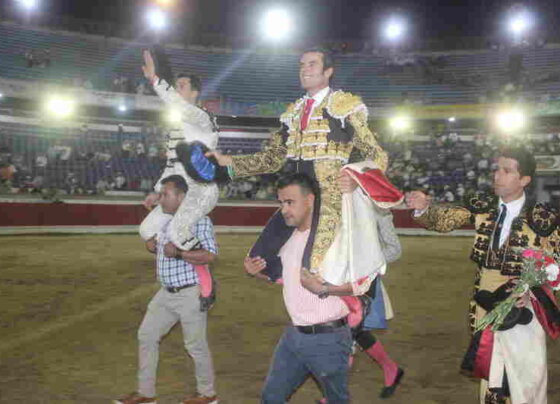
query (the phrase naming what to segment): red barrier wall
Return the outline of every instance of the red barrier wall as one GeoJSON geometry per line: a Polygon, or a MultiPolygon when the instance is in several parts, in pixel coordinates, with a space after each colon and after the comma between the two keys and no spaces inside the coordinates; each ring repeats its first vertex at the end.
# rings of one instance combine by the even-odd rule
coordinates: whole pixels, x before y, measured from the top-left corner
{"type": "MultiPolygon", "coordinates": [[[[82,203],[66,203],[0,202],[0,226],[102,226],[139,225],[148,212],[139,204],[82,203]]],[[[242,205],[225,204],[218,205],[210,215],[215,225],[222,226],[263,226],[271,215],[276,211],[277,207],[273,205],[242,205]]],[[[413,221],[409,210],[393,210],[396,228],[419,228],[418,224],[413,221]]]]}

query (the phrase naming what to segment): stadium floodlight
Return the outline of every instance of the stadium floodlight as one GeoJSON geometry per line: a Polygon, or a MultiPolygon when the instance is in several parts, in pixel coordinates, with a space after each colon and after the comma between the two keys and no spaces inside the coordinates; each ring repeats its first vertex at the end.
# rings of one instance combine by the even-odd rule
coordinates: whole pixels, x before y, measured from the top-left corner
{"type": "Polygon", "coordinates": [[[397,42],[401,40],[404,36],[407,29],[407,25],[404,19],[400,17],[393,16],[387,21],[383,28],[383,36],[391,42],[397,42]]]}
{"type": "Polygon", "coordinates": [[[510,15],[508,25],[510,30],[513,35],[517,36],[521,36],[527,32],[531,27],[533,22],[531,14],[525,10],[520,10],[510,15]]]}
{"type": "Polygon", "coordinates": [[[47,100],[46,104],[46,108],[49,113],[55,117],[64,119],[70,117],[74,113],[76,105],[74,101],[68,98],[63,97],[59,96],[53,96],[47,100]]]}
{"type": "Polygon", "coordinates": [[[517,132],[525,128],[527,122],[527,118],[525,112],[520,109],[515,108],[501,111],[496,115],[496,122],[497,126],[502,132],[507,133],[517,132]]]}
{"type": "Polygon", "coordinates": [[[409,117],[405,116],[396,116],[390,119],[389,124],[390,128],[396,132],[403,132],[411,129],[412,125],[411,119],[409,117]]]}
{"type": "Polygon", "coordinates": [[[456,117],[453,116],[448,118],[448,122],[452,123],[456,122],[456,117]]]}
{"type": "Polygon", "coordinates": [[[30,11],[36,9],[38,5],[38,0],[18,0],[18,3],[25,9],[30,11]]]}
{"type": "Polygon", "coordinates": [[[182,120],[182,116],[181,111],[180,111],[176,109],[172,109],[167,112],[165,117],[166,121],[170,124],[175,125],[181,122],[182,120]]]}
{"type": "Polygon", "coordinates": [[[148,11],[147,17],[149,24],[154,30],[159,31],[165,28],[167,24],[167,18],[165,13],[161,9],[157,8],[153,8],[148,11]]]}
{"type": "Polygon", "coordinates": [[[118,110],[121,112],[126,112],[127,110],[127,106],[125,104],[121,104],[118,106],[118,110]]]}
{"type": "Polygon", "coordinates": [[[264,34],[268,39],[276,41],[285,39],[293,32],[293,21],[288,11],[281,9],[273,9],[268,11],[264,16],[261,23],[261,27],[264,34]]]}
{"type": "Polygon", "coordinates": [[[156,3],[161,6],[164,7],[169,7],[173,4],[173,0],[156,0],[156,3]]]}

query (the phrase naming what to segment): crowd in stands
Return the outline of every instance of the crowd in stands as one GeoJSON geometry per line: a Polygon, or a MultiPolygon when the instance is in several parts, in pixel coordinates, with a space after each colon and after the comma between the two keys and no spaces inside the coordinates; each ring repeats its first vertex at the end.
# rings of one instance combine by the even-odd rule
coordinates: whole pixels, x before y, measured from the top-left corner
{"type": "MultiPolygon", "coordinates": [[[[166,155],[164,147],[164,139],[167,133],[164,129],[156,126],[149,126],[142,128],[140,133],[127,133],[125,127],[119,124],[114,132],[94,130],[85,125],[69,136],[57,131],[54,137],[43,128],[36,126],[26,127],[27,131],[23,133],[14,133],[22,130],[20,125],[16,126],[0,127],[0,194],[24,193],[43,194],[47,199],[55,195],[104,195],[113,191],[138,192],[150,192],[166,164],[166,155]]],[[[260,200],[275,199],[274,187],[275,177],[265,176],[236,181],[223,186],[220,193],[224,199],[255,199],[260,200]]],[[[227,149],[228,139],[221,139],[219,146],[227,154],[238,154],[254,152],[256,147],[261,145],[253,141],[250,148],[227,149]]],[[[229,140],[230,145],[237,142],[229,140]]]]}
{"type": "MultiPolygon", "coordinates": [[[[72,137],[50,139],[38,147],[36,138],[24,135],[9,135],[6,128],[0,129],[0,193],[37,193],[50,197],[55,193],[73,195],[103,195],[112,191],[149,192],[157,180],[166,161],[163,145],[164,131],[157,127],[144,127],[140,133],[127,133],[121,125],[112,133],[93,131],[85,125],[72,137]]],[[[390,154],[390,166],[386,175],[401,190],[423,189],[437,201],[448,202],[459,202],[469,191],[489,189],[492,183],[493,157],[496,146],[483,134],[464,137],[450,130],[432,133],[429,141],[399,141],[393,138],[383,142],[383,146],[390,154]]],[[[222,199],[257,200],[275,200],[275,174],[240,179],[222,186],[220,193],[222,199]]],[[[552,133],[535,139],[528,143],[537,154],[560,155],[560,134],[552,133]]],[[[255,144],[249,148],[227,148],[232,141],[221,137],[219,147],[226,154],[240,154],[254,152],[255,144]]]]}
{"type": "Polygon", "coordinates": [[[50,49],[42,49],[38,50],[30,49],[24,53],[25,64],[27,68],[31,68],[35,67],[44,68],[50,67],[51,63],[51,56],[50,49]]]}

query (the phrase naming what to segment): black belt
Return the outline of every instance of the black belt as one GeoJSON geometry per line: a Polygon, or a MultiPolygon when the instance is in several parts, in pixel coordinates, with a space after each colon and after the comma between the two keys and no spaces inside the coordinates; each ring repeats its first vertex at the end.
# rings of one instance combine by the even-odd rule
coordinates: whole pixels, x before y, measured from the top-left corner
{"type": "Polygon", "coordinates": [[[177,293],[181,290],[185,289],[186,288],[192,287],[198,285],[195,283],[191,284],[189,284],[177,287],[165,287],[166,290],[170,293],[177,293]]]}
{"type": "Polygon", "coordinates": [[[306,326],[294,326],[298,331],[305,334],[310,334],[331,333],[337,329],[346,325],[347,323],[346,318],[342,318],[340,319],[323,323],[306,326]]]}

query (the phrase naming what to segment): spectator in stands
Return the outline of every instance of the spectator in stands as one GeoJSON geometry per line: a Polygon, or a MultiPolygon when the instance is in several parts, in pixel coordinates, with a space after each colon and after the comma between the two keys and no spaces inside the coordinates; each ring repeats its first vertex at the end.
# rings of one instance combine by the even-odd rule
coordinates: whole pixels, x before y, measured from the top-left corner
{"type": "Polygon", "coordinates": [[[140,158],[141,157],[145,157],[146,153],[144,143],[140,142],[137,142],[136,145],[136,156],[140,158]]]}
{"type": "Polygon", "coordinates": [[[130,158],[133,150],[133,145],[131,141],[127,139],[122,142],[122,146],[121,155],[123,158],[130,158]]]}
{"type": "Polygon", "coordinates": [[[142,179],[140,183],[140,190],[145,192],[149,192],[152,186],[152,181],[150,178],[146,177],[142,177],[142,179]]]}
{"type": "Polygon", "coordinates": [[[105,193],[109,188],[109,184],[107,180],[105,178],[101,177],[102,178],[99,178],[96,184],[96,193],[100,195],[104,195],[105,193]]]}
{"type": "Polygon", "coordinates": [[[136,87],[136,94],[139,95],[144,95],[146,91],[147,85],[146,87],[146,83],[144,79],[142,79],[138,81],[136,87]]]}
{"type": "Polygon", "coordinates": [[[44,184],[44,177],[41,175],[36,175],[33,179],[30,185],[31,189],[30,192],[33,193],[42,193],[43,188],[44,184]]]}
{"type": "Polygon", "coordinates": [[[107,178],[108,190],[114,190],[116,188],[116,184],[114,179],[110,176],[108,177],[107,178]]]}
{"type": "Polygon", "coordinates": [[[152,161],[154,161],[158,159],[159,149],[158,150],[158,145],[155,143],[150,143],[148,147],[148,158],[152,161]]]}
{"type": "Polygon", "coordinates": [[[38,168],[44,168],[47,166],[48,162],[47,156],[44,154],[38,154],[35,160],[35,166],[38,168]]]}
{"type": "Polygon", "coordinates": [[[94,157],[95,160],[107,162],[111,159],[112,156],[111,155],[105,148],[104,150],[99,152],[95,152],[94,157]]]}
{"type": "Polygon", "coordinates": [[[255,198],[259,200],[264,200],[268,199],[268,195],[267,190],[264,186],[260,186],[262,187],[259,187],[255,195],[255,198]]]}
{"type": "Polygon", "coordinates": [[[65,186],[65,189],[68,195],[71,195],[76,193],[76,189],[78,186],[78,180],[73,172],[68,172],[66,178],[64,182],[65,186]]]}
{"type": "Polygon", "coordinates": [[[127,181],[125,177],[121,171],[117,172],[117,176],[115,178],[115,188],[118,190],[123,190],[125,189],[127,185],[127,181]]]}
{"type": "Polygon", "coordinates": [[[13,164],[5,163],[0,163],[0,191],[6,192],[10,190],[12,186],[12,183],[16,169],[13,164]]]}
{"type": "Polygon", "coordinates": [[[44,51],[44,63],[45,67],[50,67],[51,63],[51,56],[49,48],[44,51]]]}
{"type": "Polygon", "coordinates": [[[120,92],[120,82],[121,84],[120,78],[119,76],[115,76],[112,81],[111,87],[111,91],[114,92],[120,92]]]}
{"type": "Polygon", "coordinates": [[[34,65],[34,53],[32,49],[30,49],[26,51],[24,55],[26,62],[27,69],[28,68],[32,68],[34,65]]]}
{"type": "Polygon", "coordinates": [[[60,154],[60,161],[69,161],[72,153],[72,147],[67,145],[61,145],[59,146],[60,154]]]}

